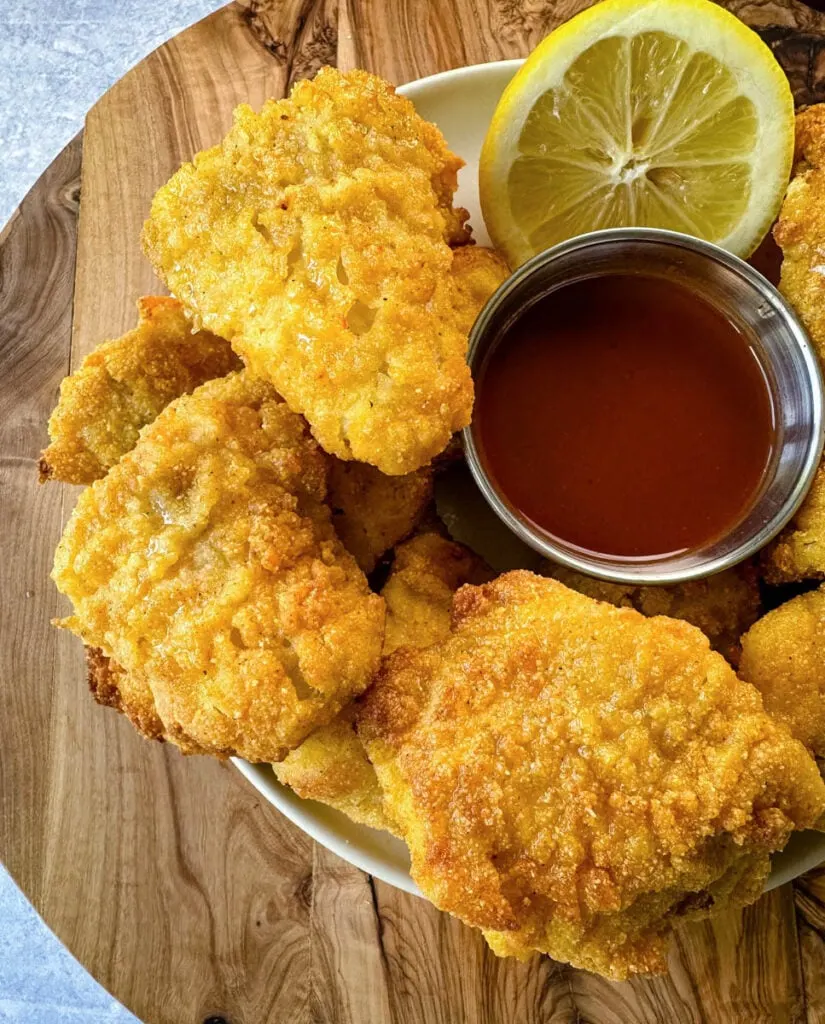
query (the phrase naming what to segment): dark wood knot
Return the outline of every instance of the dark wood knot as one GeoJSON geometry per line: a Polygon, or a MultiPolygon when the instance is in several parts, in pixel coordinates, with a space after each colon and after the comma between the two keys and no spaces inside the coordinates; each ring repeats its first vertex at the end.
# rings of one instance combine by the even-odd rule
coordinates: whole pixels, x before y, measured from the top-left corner
{"type": "Polygon", "coordinates": [[[58,201],[65,209],[69,210],[72,214],[76,214],[79,208],[81,189],[80,180],[73,180],[65,185],[60,191],[58,197],[58,201]]]}
{"type": "Polygon", "coordinates": [[[788,76],[797,106],[804,106],[825,100],[825,36],[803,31],[791,26],[779,25],[768,25],[755,29],[771,49],[788,76]]]}
{"type": "Polygon", "coordinates": [[[308,908],[312,904],[313,888],[313,877],[311,873],[301,879],[295,887],[295,895],[303,907],[308,908]]]}
{"type": "MultiPolygon", "coordinates": [[[[267,6],[265,0],[250,0],[242,6],[241,16],[255,38],[279,64],[286,65],[289,58],[289,51],[286,43],[275,36],[267,22],[267,6]]],[[[296,37],[300,30],[296,27],[296,37]]]]}

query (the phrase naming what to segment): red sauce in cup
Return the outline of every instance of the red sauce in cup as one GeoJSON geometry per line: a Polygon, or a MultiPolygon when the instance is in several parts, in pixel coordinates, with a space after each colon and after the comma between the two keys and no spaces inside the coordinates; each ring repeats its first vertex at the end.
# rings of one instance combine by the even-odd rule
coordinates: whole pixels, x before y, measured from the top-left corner
{"type": "Polygon", "coordinates": [[[482,366],[477,378],[473,431],[486,472],[511,506],[552,537],[598,554],[640,558],[693,550],[723,534],[740,520],[756,498],[774,444],[775,420],[767,380],[746,335],[711,305],[671,279],[633,275],[609,275],[570,284],[538,300],[508,329],[482,366]]]}

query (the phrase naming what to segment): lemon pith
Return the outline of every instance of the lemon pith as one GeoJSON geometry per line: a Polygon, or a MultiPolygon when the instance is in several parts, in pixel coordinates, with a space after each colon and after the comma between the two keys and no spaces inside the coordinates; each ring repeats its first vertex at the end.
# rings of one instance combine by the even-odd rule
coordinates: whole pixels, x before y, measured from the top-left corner
{"type": "Polygon", "coordinates": [[[707,0],[605,0],[557,29],[538,46],[505,90],[488,130],[480,161],[480,191],[483,214],[491,236],[513,265],[568,237],[599,228],[632,225],[670,228],[703,237],[746,257],[756,247],[775,217],[789,178],[793,152],[793,100],[786,77],[765,44],[736,17],[707,0]]]}

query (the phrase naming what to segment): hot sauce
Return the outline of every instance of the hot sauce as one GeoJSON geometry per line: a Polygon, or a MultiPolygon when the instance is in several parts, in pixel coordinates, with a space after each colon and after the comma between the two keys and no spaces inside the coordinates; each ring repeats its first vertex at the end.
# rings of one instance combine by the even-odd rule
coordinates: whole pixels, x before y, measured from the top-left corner
{"type": "Polygon", "coordinates": [[[721,313],[683,286],[669,279],[630,275],[613,275],[576,282],[541,298],[507,330],[479,371],[473,431],[486,471],[512,506],[552,537],[602,555],[642,558],[692,550],[721,535],[740,520],[755,498],[773,449],[774,417],[768,384],[748,338],[721,313]]]}

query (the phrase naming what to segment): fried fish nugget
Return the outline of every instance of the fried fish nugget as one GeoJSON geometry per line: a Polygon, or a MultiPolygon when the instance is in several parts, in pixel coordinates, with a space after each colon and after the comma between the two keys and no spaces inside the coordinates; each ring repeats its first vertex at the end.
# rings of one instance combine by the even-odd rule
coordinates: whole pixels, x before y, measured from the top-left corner
{"type": "Polygon", "coordinates": [[[426,647],[446,637],[450,630],[450,617],[453,595],[462,586],[468,583],[478,584],[492,579],[492,572],[480,558],[467,548],[434,532],[427,532],[414,537],[397,549],[391,572],[381,593],[386,603],[386,625],[383,652],[388,655],[401,646],[426,647]]]}
{"type": "Polygon", "coordinates": [[[288,99],[266,103],[259,114],[242,105],[225,140],[182,167],[156,195],[144,231],[144,249],[158,273],[200,323],[226,337],[256,375],[271,381],[293,410],[304,414],[323,449],[343,459],[369,462],[391,476],[409,473],[428,463],[470,419],[474,388],[466,362],[466,304],[451,273],[454,257],[450,245],[464,241],[466,212],[451,207],[461,161],[450,152],[437,128],[418,117],[411,103],[384,81],[365,72],[323,68],[312,81],[298,82],[288,99]]]}
{"type": "Polygon", "coordinates": [[[145,682],[128,676],[122,668],[105,656],[99,648],[86,647],[87,680],[91,693],[99,704],[112,708],[124,714],[144,737],[157,740],[166,738],[164,727],[158,716],[151,690],[145,682]]]}
{"type": "Polygon", "coordinates": [[[328,501],[332,509],[333,523],[340,539],[365,573],[371,573],[381,556],[412,533],[433,499],[433,473],[428,467],[402,476],[387,476],[369,464],[331,459],[328,501]]]}
{"type": "Polygon", "coordinates": [[[766,614],[743,637],[740,676],[755,686],[761,693],[766,711],[773,717],[787,725],[792,735],[803,743],[818,757],[825,758],[825,612],[825,585],[816,590],[796,597],[766,614]]]}
{"type": "Polygon", "coordinates": [[[144,738],[157,741],[171,740],[186,754],[199,754],[208,753],[177,729],[170,733],[158,716],[152,693],[145,679],[126,672],[99,649],[87,647],[86,652],[88,685],[95,700],[103,706],[112,708],[123,714],[144,738]]]}
{"type": "Polygon", "coordinates": [[[53,579],[74,605],[74,614],[60,623],[100,650],[125,672],[132,686],[148,687],[168,738],[220,756],[235,754],[254,760],[278,760],[367,686],[380,658],[384,619],[383,599],[370,593],[365,578],[336,537],[325,505],[326,461],[298,415],[292,414],[270,385],[242,372],[208,383],[172,403],[142,434],[134,449],[82,494],[56,551],[53,579]]]}
{"type": "Polygon", "coordinates": [[[820,465],[808,493],[790,523],[771,544],[763,550],[761,560],[764,579],[769,583],[778,584],[825,578],[825,465],[820,465]]]}
{"type": "MultiPolygon", "coordinates": [[[[780,290],[799,316],[821,361],[825,363],[825,184],[825,104],[818,104],[798,113],[796,120],[796,145],[794,173],[774,231],[774,236],[783,253],[780,283],[780,290]]],[[[808,494],[789,525],[763,554],[765,577],[769,582],[778,583],[825,577],[825,465],[819,469],[808,494]]]]}
{"type": "Polygon", "coordinates": [[[451,272],[457,287],[458,296],[456,305],[459,312],[461,327],[468,334],[477,316],[487,301],[501,284],[506,280],[510,272],[505,260],[492,248],[474,245],[468,245],[454,250],[451,272]]]}
{"type": "Polygon", "coordinates": [[[633,608],[648,617],[661,615],[684,620],[702,630],[709,639],[713,648],[721,653],[734,666],[738,664],[741,651],[740,640],[743,633],[758,619],[761,612],[761,600],[756,569],[748,563],[707,578],[669,586],[639,586],[611,583],[593,578],[549,561],[543,569],[543,574],[551,577],[578,592],[618,607],[633,608]]]}
{"type": "Polygon", "coordinates": [[[435,905],[484,930],[497,954],[526,956],[532,949],[613,978],[665,969],[668,935],[678,921],[756,898],[768,871],[770,851],[783,847],[793,829],[811,826],[825,807],[825,786],[807,750],[764,712],[758,692],[740,679],[697,629],[682,621],[643,615],[593,600],[551,580],[516,570],[480,587],[465,586],[455,595],[451,636],[424,650],[401,648],[387,659],[365,699],[358,731],[376,768],[387,806],[411,848],[413,878],[435,905]]]}
{"type": "MultiPolygon", "coordinates": [[[[447,635],[450,628],[450,608],[454,591],[467,582],[479,582],[490,577],[490,571],[479,558],[467,549],[435,533],[426,533],[415,537],[397,549],[391,573],[382,591],[387,607],[387,623],[383,653],[388,654],[402,644],[417,647],[426,646],[447,635]]],[[[323,802],[343,812],[355,821],[395,833],[398,829],[385,812],[383,797],[375,772],[356,733],[357,706],[349,706],[333,723],[318,730],[273,769],[277,778],[304,798],[323,802]]]]}
{"type": "Polygon", "coordinates": [[[808,108],[797,115],[794,165],[792,178],[773,233],[783,255],[780,280],[780,289],[802,320],[821,360],[825,361],[825,276],[822,265],[822,248],[825,241],[825,104],[819,104],[808,108]]]}
{"type": "Polygon", "coordinates": [[[272,765],[276,778],[303,798],[318,801],[339,810],[355,822],[397,834],[397,829],[385,813],[383,796],[375,772],[357,735],[355,727],[356,705],[347,708],[331,723],[316,730],[283,760],[272,765]]]}
{"type": "Polygon", "coordinates": [[[121,338],[103,343],[82,361],[80,368],[61,382],[59,401],[50,418],[48,426],[51,444],[43,451],[40,462],[40,481],[53,479],[75,484],[87,484],[104,476],[113,465],[136,444],[140,429],[152,421],[173,399],[190,392],[209,379],[222,377],[241,365],[228,342],[206,331],[194,331],[177,299],[161,297],[144,297],[138,301],[139,325],[121,338]]]}

